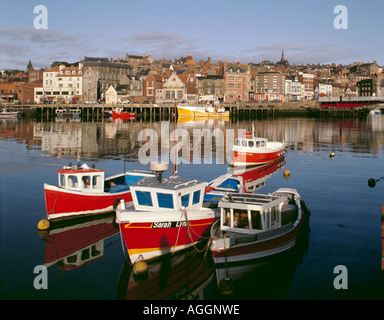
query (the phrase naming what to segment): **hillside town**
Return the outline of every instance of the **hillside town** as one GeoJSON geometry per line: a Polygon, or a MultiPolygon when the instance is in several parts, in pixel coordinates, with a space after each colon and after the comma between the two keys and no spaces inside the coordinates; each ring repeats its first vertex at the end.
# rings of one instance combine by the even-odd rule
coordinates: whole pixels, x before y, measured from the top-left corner
{"type": "Polygon", "coordinates": [[[34,68],[31,59],[27,64],[26,71],[14,70],[0,70],[0,103],[5,104],[81,104],[99,103],[112,104],[127,103],[156,104],[182,102],[193,104],[209,102],[233,103],[242,102],[279,102],[316,100],[320,97],[341,97],[380,96],[384,95],[384,79],[383,66],[379,66],[376,62],[354,62],[348,65],[334,64],[290,64],[282,51],[280,60],[276,62],[264,61],[258,63],[222,62],[212,62],[210,58],[200,61],[194,60],[192,56],[182,57],[172,60],[166,59],[154,60],[151,55],[131,55],[127,53],[124,58],[87,57],[77,63],[55,62],[49,66],[38,70],[34,68]]]}

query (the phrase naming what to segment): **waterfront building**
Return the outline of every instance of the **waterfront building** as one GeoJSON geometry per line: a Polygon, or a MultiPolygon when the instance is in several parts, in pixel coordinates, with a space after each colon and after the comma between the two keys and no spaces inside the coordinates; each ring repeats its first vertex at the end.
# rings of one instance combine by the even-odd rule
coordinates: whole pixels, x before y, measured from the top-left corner
{"type": "Polygon", "coordinates": [[[0,103],[33,103],[34,99],[34,95],[35,87],[39,87],[42,85],[39,83],[20,82],[16,82],[10,83],[9,81],[5,83],[0,83],[0,103]]]}
{"type": "Polygon", "coordinates": [[[35,87],[34,103],[77,103],[81,99],[83,91],[83,72],[81,64],[75,67],[67,67],[63,64],[59,65],[59,66],[48,69],[43,72],[43,87],[35,87]]]}
{"type": "Polygon", "coordinates": [[[278,100],[281,101],[285,101],[285,76],[283,73],[276,71],[262,71],[255,74],[254,79],[254,97],[257,102],[278,100]]]}
{"type": "Polygon", "coordinates": [[[223,76],[215,74],[215,75],[208,74],[207,76],[201,76],[197,78],[198,85],[197,85],[199,97],[199,102],[212,101],[220,101],[220,102],[224,101],[225,85],[225,80],[223,76]]]}
{"type": "Polygon", "coordinates": [[[359,96],[380,96],[383,94],[381,90],[381,87],[382,83],[379,78],[375,77],[374,78],[366,79],[362,80],[358,82],[357,83],[359,94],[359,96]]]}
{"type": "Polygon", "coordinates": [[[196,85],[196,72],[177,73],[172,65],[170,69],[172,73],[169,77],[162,77],[162,87],[158,80],[156,87],[155,96],[155,103],[174,103],[175,101],[180,102],[186,102],[192,104],[197,103],[198,99],[198,93],[196,85]]]}
{"type": "Polygon", "coordinates": [[[163,89],[163,79],[165,78],[157,74],[150,74],[144,79],[143,84],[143,89],[142,94],[146,101],[148,101],[152,103],[155,103],[156,99],[156,91],[159,89],[163,89]]]}
{"type": "Polygon", "coordinates": [[[296,74],[292,76],[286,76],[285,81],[285,101],[297,101],[301,99],[302,93],[302,89],[301,84],[296,74]]]}
{"type": "Polygon", "coordinates": [[[224,102],[229,103],[240,102],[244,102],[249,101],[250,83],[250,71],[249,66],[231,65],[225,67],[225,71],[224,78],[225,83],[224,102]]]}
{"type": "Polygon", "coordinates": [[[85,57],[81,63],[84,67],[88,67],[98,74],[98,83],[97,87],[99,92],[97,93],[98,99],[104,100],[106,91],[111,85],[115,87],[120,84],[120,80],[121,76],[126,75],[131,75],[133,69],[131,65],[125,60],[120,59],[116,60],[112,59],[95,57],[85,57]]]}
{"type": "Polygon", "coordinates": [[[315,75],[310,73],[299,72],[298,75],[299,80],[302,86],[302,99],[305,100],[312,100],[314,97],[314,81],[315,75]]]}

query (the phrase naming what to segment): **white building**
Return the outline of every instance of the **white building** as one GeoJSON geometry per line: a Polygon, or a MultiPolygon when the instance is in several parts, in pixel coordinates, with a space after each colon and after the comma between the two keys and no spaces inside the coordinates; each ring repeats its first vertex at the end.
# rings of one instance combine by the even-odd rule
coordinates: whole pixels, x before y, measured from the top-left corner
{"type": "Polygon", "coordinates": [[[62,65],[48,69],[43,72],[43,87],[35,88],[35,103],[49,102],[54,103],[76,103],[81,99],[83,90],[83,71],[80,64],[78,67],[66,67],[63,65],[62,65]]]}
{"type": "Polygon", "coordinates": [[[318,88],[318,92],[319,96],[323,96],[325,95],[331,97],[332,95],[332,85],[330,84],[323,83],[319,83],[318,88]]]}
{"type": "Polygon", "coordinates": [[[288,101],[296,101],[301,99],[302,97],[302,86],[300,82],[297,77],[298,76],[290,77],[287,76],[285,80],[285,100],[288,101]]]}

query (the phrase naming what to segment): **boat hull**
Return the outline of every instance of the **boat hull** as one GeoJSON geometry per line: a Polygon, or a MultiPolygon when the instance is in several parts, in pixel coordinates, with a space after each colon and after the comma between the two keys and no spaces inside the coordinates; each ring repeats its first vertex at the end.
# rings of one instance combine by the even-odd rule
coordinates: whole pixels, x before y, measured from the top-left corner
{"type": "Polygon", "coordinates": [[[228,250],[218,251],[212,250],[212,254],[215,266],[217,279],[218,284],[221,280],[228,277],[234,280],[238,279],[248,272],[255,270],[271,258],[283,253],[294,247],[304,219],[304,217],[300,208],[298,217],[291,229],[281,234],[264,240],[252,241],[253,237],[257,238],[257,235],[246,235],[243,240],[245,243],[240,243],[227,249],[228,250]]]}
{"type": "Polygon", "coordinates": [[[21,117],[21,113],[19,112],[6,112],[4,113],[0,113],[0,119],[16,119],[21,117]]]}
{"type": "Polygon", "coordinates": [[[45,184],[44,187],[47,216],[48,219],[57,219],[61,218],[94,214],[99,214],[113,211],[114,202],[118,199],[122,199],[127,202],[133,201],[130,190],[115,193],[89,194],[83,194],[78,192],[66,190],[52,185],[45,184]]]}
{"type": "Polygon", "coordinates": [[[125,112],[117,113],[119,112],[112,111],[112,117],[115,119],[134,119],[136,118],[136,114],[135,113],[125,112]]]}
{"type": "Polygon", "coordinates": [[[229,163],[232,167],[248,166],[252,166],[264,164],[277,160],[284,154],[285,144],[282,144],[281,146],[273,150],[268,150],[256,152],[250,152],[238,150],[233,150],[233,155],[234,161],[229,163]]]}
{"type": "Polygon", "coordinates": [[[209,217],[199,214],[195,215],[188,213],[188,217],[189,225],[185,219],[180,219],[182,213],[173,212],[167,217],[161,218],[161,213],[157,213],[160,217],[156,220],[147,219],[149,221],[121,223],[119,220],[119,215],[117,212],[117,221],[120,226],[120,230],[124,240],[131,262],[134,263],[141,258],[145,260],[153,260],[165,254],[172,253],[186,249],[194,245],[205,238],[209,238],[210,227],[215,220],[214,216],[209,217]]]}
{"type": "Polygon", "coordinates": [[[185,108],[181,107],[177,107],[178,116],[183,117],[190,117],[211,118],[228,118],[229,116],[229,111],[222,112],[206,111],[205,112],[204,107],[197,107],[185,108]]]}
{"type": "Polygon", "coordinates": [[[216,253],[218,252],[213,252],[213,257],[215,265],[216,275],[218,284],[223,279],[228,277],[234,280],[241,278],[246,273],[253,271],[264,264],[269,261],[270,258],[278,255],[294,247],[296,243],[297,232],[293,232],[293,233],[283,238],[265,241],[266,242],[232,249],[227,252],[227,263],[224,252],[216,253]]]}

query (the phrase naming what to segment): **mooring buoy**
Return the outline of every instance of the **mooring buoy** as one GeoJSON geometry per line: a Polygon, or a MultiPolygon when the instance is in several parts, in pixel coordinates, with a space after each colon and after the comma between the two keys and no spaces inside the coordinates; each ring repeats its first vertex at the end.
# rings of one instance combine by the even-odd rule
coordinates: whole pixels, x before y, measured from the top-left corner
{"type": "Polygon", "coordinates": [[[39,221],[38,226],[38,230],[43,231],[48,230],[50,228],[50,224],[49,220],[45,219],[43,219],[39,221]]]}
{"type": "Polygon", "coordinates": [[[148,265],[144,260],[140,260],[140,261],[135,262],[133,266],[133,270],[134,276],[140,279],[146,278],[148,275],[148,265]]]}
{"type": "Polygon", "coordinates": [[[229,295],[233,293],[234,291],[234,284],[232,279],[227,277],[221,280],[219,284],[219,288],[220,292],[224,295],[229,295]]]}
{"type": "Polygon", "coordinates": [[[285,169],[283,172],[283,176],[288,179],[290,176],[290,170],[289,169],[285,169]]]}

